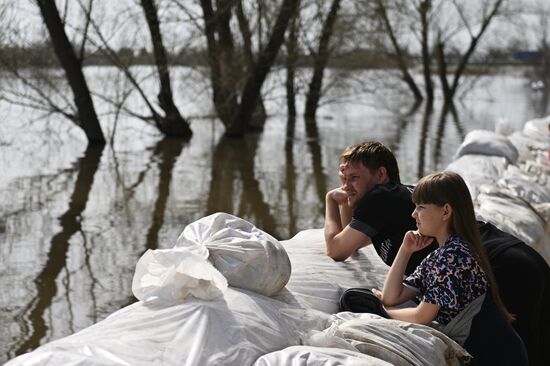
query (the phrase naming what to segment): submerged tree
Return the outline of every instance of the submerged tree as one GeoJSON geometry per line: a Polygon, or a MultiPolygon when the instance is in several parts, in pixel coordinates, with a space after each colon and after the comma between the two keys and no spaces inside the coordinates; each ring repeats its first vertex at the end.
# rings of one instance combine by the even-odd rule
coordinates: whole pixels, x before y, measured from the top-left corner
{"type": "Polygon", "coordinates": [[[376,0],[377,2],[363,1],[359,4],[368,18],[380,25],[381,32],[379,34],[380,44],[392,58],[400,71],[402,79],[417,101],[426,98],[429,103],[433,101],[436,85],[432,80],[432,74],[436,69],[445,100],[450,103],[456,95],[467,67],[480,44],[480,41],[503,8],[504,0],[462,1],[420,0],[411,1],[399,0],[376,0]],[[424,96],[410,70],[419,59],[424,83],[424,96]],[[447,74],[452,69],[451,81],[447,74]],[[434,58],[438,63],[433,63],[434,58]]]}
{"type": "Polygon", "coordinates": [[[272,30],[271,35],[265,47],[260,54],[257,62],[252,72],[247,79],[241,97],[240,103],[236,112],[226,133],[228,135],[240,136],[244,133],[245,129],[250,123],[255,105],[260,95],[261,88],[270,69],[274,62],[280,48],[284,40],[284,36],[290,19],[292,19],[297,10],[299,0],[283,0],[280,10],[272,30]]]}
{"type": "MultiPolygon", "coordinates": [[[[261,97],[261,88],[284,40],[284,35],[289,22],[298,8],[298,0],[283,0],[267,43],[260,51],[255,61],[252,62],[250,55],[245,56],[250,69],[246,76],[241,92],[239,78],[241,71],[235,50],[235,44],[230,25],[235,4],[234,0],[217,0],[215,10],[211,0],[201,0],[200,4],[203,12],[204,25],[204,31],[207,41],[208,62],[210,69],[210,76],[214,103],[218,116],[226,128],[226,136],[241,136],[252,126],[252,118],[261,97]]],[[[245,41],[245,53],[248,53],[247,46],[250,33],[247,32],[243,17],[242,9],[237,9],[238,16],[245,41]]]]}
{"type": "Polygon", "coordinates": [[[331,5],[325,20],[323,22],[317,51],[313,56],[313,74],[309,86],[306,98],[306,102],[304,115],[307,121],[314,120],[321,96],[321,90],[323,83],[323,77],[329,58],[331,50],[330,47],[330,43],[340,6],[341,0],[332,0],[331,5]]]}
{"type": "Polygon", "coordinates": [[[181,115],[173,100],[167,56],[163,43],[160,28],[160,24],[157,13],[157,8],[154,0],[141,0],[141,5],[143,9],[150,33],[153,46],[155,61],[160,83],[160,91],[158,95],[159,106],[164,110],[164,116],[160,116],[158,113],[154,112],[154,119],[159,130],[169,137],[190,137],[192,132],[187,121],[181,115]]]}
{"type": "Polygon", "coordinates": [[[64,26],[54,0],[37,0],[41,15],[48,30],[55,53],[66,75],[74,97],[74,102],[78,112],[76,115],[70,114],[65,114],[84,131],[90,144],[96,144],[100,145],[105,144],[105,140],[94,106],[88,86],[82,70],[82,59],[78,58],[65,32],[64,26]]]}
{"type": "Polygon", "coordinates": [[[446,103],[451,103],[456,94],[458,88],[462,77],[482,37],[486,32],[489,26],[493,20],[499,13],[503,4],[504,0],[495,0],[497,1],[482,3],[482,10],[480,18],[468,15],[466,7],[462,6],[457,2],[453,2],[455,10],[459,15],[464,27],[467,31],[469,38],[466,44],[464,51],[458,55],[458,59],[455,64],[455,69],[452,75],[452,82],[448,81],[447,71],[448,55],[445,53],[448,41],[454,34],[446,35],[443,29],[438,31],[436,50],[438,54],[439,74],[446,103]]]}

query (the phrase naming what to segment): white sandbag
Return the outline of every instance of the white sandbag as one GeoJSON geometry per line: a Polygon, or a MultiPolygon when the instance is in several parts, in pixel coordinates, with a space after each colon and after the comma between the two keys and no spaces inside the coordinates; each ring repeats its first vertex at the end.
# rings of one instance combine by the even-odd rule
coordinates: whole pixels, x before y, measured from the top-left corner
{"type": "Polygon", "coordinates": [[[529,138],[535,141],[539,141],[547,144],[550,143],[550,135],[549,131],[550,119],[550,115],[549,117],[539,118],[530,120],[526,122],[523,129],[523,133],[529,138]]]}
{"type": "Polygon", "coordinates": [[[501,178],[497,181],[497,185],[501,188],[506,190],[512,194],[523,199],[532,204],[536,204],[550,202],[550,189],[542,185],[537,182],[537,177],[523,171],[518,167],[513,165],[509,165],[501,178]]]}
{"type": "Polygon", "coordinates": [[[391,319],[386,319],[373,314],[357,314],[346,312],[333,315],[333,324],[325,331],[327,338],[312,337],[307,344],[315,343],[315,339],[321,339],[319,346],[325,346],[339,347],[341,340],[345,340],[360,352],[383,360],[397,366],[447,365],[462,365],[461,360],[464,361],[472,357],[460,345],[444,334],[430,327],[391,319]],[[329,341],[332,336],[333,342],[329,341]]]}
{"type": "Polygon", "coordinates": [[[478,187],[483,184],[495,184],[496,182],[502,175],[508,165],[506,159],[502,157],[479,155],[465,155],[450,163],[446,169],[457,173],[465,180],[474,202],[478,193],[478,187]]]}
{"type": "Polygon", "coordinates": [[[550,162],[540,161],[529,161],[520,166],[521,170],[525,172],[534,179],[535,182],[540,185],[546,187],[544,188],[550,190],[550,162]]]}
{"type": "Polygon", "coordinates": [[[186,226],[178,239],[175,247],[183,248],[204,247],[209,253],[209,259],[220,273],[226,278],[229,285],[250,290],[269,296],[273,295],[283,288],[289,280],[291,272],[291,264],[284,247],[274,238],[245,220],[226,213],[216,213],[198,220],[186,226]]]}
{"type": "Polygon", "coordinates": [[[548,236],[546,232],[547,220],[540,214],[534,206],[519,198],[511,196],[505,191],[493,186],[483,186],[478,197],[478,208],[477,213],[500,229],[517,237],[536,250],[550,263],[550,257],[548,251],[548,236]]]}
{"type": "Polygon", "coordinates": [[[547,143],[535,140],[527,136],[521,131],[514,131],[508,138],[518,151],[519,156],[517,162],[523,162],[535,159],[539,151],[545,151],[549,148],[547,143]]]}
{"type": "Polygon", "coordinates": [[[312,366],[392,366],[392,364],[374,357],[360,353],[356,350],[354,351],[342,349],[325,347],[301,346],[292,346],[285,349],[267,354],[259,358],[254,364],[254,366],[279,366],[283,365],[312,366]]]}
{"type": "Polygon", "coordinates": [[[189,298],[185,303],[172,306],[155,306],[155,302],[147,304],[139,301],[114,313],[107,318],[77,333],[42,346],[30,353],[21,355],[6,364],[10,366],[36,365],[47,366],[84,366],[117,365],[148,366],[152,365],[175,366],[233,365],[237,366],[250,365],[262,355],[300,343],[296,330],[279,311],[284,305],[268,297],[244,290],[228,288],[222,297],[214,301],[205,301],[189,298]]]}
{"type": "Polygon", "coordinates": [[[482,130],[473,130],[467,134],[464,140],[458,149],[455,155],[455,159],[465,155],[478,155],[499,156],[507,159],[508,163],[513,164],[518,160],[518,151],[508,138],[502,135],[492,131],[482,130]]]}
{"type": "Polygon", "coordinates": [[[137,262],[132,284],[132,290],[135,297],[142,301],[149,301],[156,300],[166,305],[183,302],[188,295],[201,299],[209,300],[220,297],[227,287],[227,280],[206,260],[207,252],[202,253],[186,248],[176,248],[160,250],[147,250],[137,262]]]}

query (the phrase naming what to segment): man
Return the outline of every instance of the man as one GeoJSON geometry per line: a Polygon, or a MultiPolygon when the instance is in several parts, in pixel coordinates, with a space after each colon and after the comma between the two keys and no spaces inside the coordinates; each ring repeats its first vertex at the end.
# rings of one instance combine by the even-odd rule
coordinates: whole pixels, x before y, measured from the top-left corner
{"type": "MultiPolygon", "coordinates": [[[[326,211],[324,232],[325,236],[327,255],[336,260],[345,260],[358,249],[366,245],[373,244],[378,254],[386,264],[391,265],[407,231],[416,229],[416,224],[411,214],[415,207],[411,200],[411,192],[412,188],[401,184],[397,162],[392,152],[380,142],[368,142],[346,148],[340,158],[341,162],[339,174],[343,185],[327,193],[326,198],[326,211]]],[[[436,249],[437,245],[433,244],[414,254],[407,267],[406,273],[410,274],[427,254],[436,249]]]]}
{"type": "MultiPolygon", "coordinates": [[[[339,175],[343,185],[328,192],[326,196],[326,210],[324,231],[327,255],[335,260],[343,261],[358,249],[372,243],[385,264],[391,265],[407,231],[416,229],[416,224],[411,215],[415,207],[411,200],[411,188],[400,183],[399,172],[396,160],[392,152],[380,142],[366,142],[346,148],[340,157],[339,175]]],[[[550,365],[550,309],[550,267],[537,252],[516,238],[487,223],[480,223],[480,234],[497,282],[502,299],[509,311],[516,316],[513,326],[524,342],[528,352],[530,365],[550,365]]],[[[412,273],[421,260],[438,246],[433,245],[419,252],[409,261],[406,274],[412,273]]],[[[474,318],[473,327],[483,328],[482,316],[474,318]]]]}

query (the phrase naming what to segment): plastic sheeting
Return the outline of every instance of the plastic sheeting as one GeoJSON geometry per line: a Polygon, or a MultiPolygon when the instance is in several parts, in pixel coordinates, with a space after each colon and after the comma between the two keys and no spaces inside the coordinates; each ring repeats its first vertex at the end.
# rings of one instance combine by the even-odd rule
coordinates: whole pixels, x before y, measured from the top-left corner
{"type": "Polygon", "coordinates": [[[430,327],[394,320],[385,319],[373,314],[356,314],[345,312],[331,316],[324,331],[311,331],[304,341],[305,346],[294,346],[262,356],[256,362],[253,366],[304,365],[346,365],[350,364],[365,365],[422,366],[427,365],[461,365],[472,357],[459,345],[444,334],[430,327]]]}
{"type": "Polygon", "coordinates": [[[460,174],[464,179],[472,195],[477,213],[482,219],[490,222],[502,230],[511,233],[537,250],[550,265],[550,163],[548,156],[550,146],[549,117],[526,122],[523,130],[510,134],[509,139],[496,133],[487,131],[471,131],[455,155],[459,157],[446,168],[460,174]],[[510,156],[510,145],[516,146],[515,150],[519,152],[518,165],[512,164],[514,156],[510,156]]]}
{"type": "Polygon", "coordinates": [[[446,169],[460,174],[464,179],[473,198],[477,197],[478,191],[478,187],[483,184],[495,184],[497,180],[501,177],[508,164],[505,158],[496,156],[476,155],[464,155],[449,164],[446,169]]]}
{"type": "Polygon", "coordinates": [[[360,352],[374,356],[397,366],[448,365],[460,365],[462,361],[466,361],[472,357],[458,344],[442,333],[428,326],[382,318],[373,314],[356,314],[347,312],[335,314],[332,318],[333,322],[329,328],[324,331],[325,337],[310,337],[309,345],[340,347],[349,348],[341,342],[344,340],[360,352]]]}
{"type": "Polygon", "coordinates": [[[352,259],[345,262],[335,262],[324,254],[325,247],[322,229],[303,231],[290,240],[281,243],[288,253],[293,269],[292,275],[286,287],[271,297],[229,286],[221,296],[210,301],[200,300],[188,295],[182,303],[167,307],[157,298],[146,303],[141,301],[117,311],[107,318],[75,334],[44,345],[32,352],[13,359],[7,365],[153,365],[175,366],[180,365],[194,366],[211,365],[249,365],[263,355],[295,345],[300,345],[309,331],[326,329],[329,313],[337,311],[337,301],[343,288],[359,286],[378,287],[382,285],[387,269],[371,247],[359,250],[352,259]]]}
{"type": "Polygon", "coordinates": [[[17,365],[79,366],[88,365],[183,365],[190,366],[219,365],[251,365],[260,355],[300,343],[296,326],[288,323],[280,310],[285,305],[267,297],[243,290],[228,288],[223,297],[213,301],[206,301],[189,298],[184,303],[172,306],[156,306],[153,302],[148,304],[139,302],[121,309],[102,321],[73,335],[47,344],[30,353],[17,357],[6,365],[17,365]]]}
{"type": "Polygon", "coordinates": [[[532,204],[550,203],[550,190],[546,186],[542,185],[537,182],[537,177],[522,170],[516,166],[510,165],[503,174],[503,175],[497,182],[498,187],[532,204]]]}
{"type": "Polygon", "coordinates": [[[535,249],[546,261],[550,266],[550,238],[548,234],[548,226],[550,217],[547,216],[547,212],[538,209],[521,198],[511,196],[498,187],[484,186],[481,190],[482,192],[477,199],[479,206],[477,212],[483,219],[492,223],[500,229],[517,237],[535,249]]]}
{"type": "Polygon", "coordinates": [[[351,366],[393,366],[392,364],[377,358],[357,352],[356,350],[349,350],[327,347],[301,346],[294,346],[265,355],[256,361],[255,366],[279,366],[283,365],[302,366],[338,366],[342,365],[351,366]]]}

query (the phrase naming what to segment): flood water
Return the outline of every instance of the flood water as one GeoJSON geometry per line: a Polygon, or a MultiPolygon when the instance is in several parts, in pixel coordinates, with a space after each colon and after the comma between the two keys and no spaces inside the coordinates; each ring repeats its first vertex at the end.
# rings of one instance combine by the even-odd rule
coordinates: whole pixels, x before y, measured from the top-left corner
{"type": "MultiPolygon", "coordinates": [[[[162,138],[155,129],[136,119],[120,114],[116,126],[108,105],[96,99],[105,134],[114,141],[104,148],[87,148],[83,134],[68,121],[56,116],[45,117],[40,112],[0,101],[0,289],[0,362],[87,327],[135,300],[130,292],[135,263],[145,250],[172,246],[185,225],[211,213],[225,211],[246,219],[280,239],[288,239],[301,230],[323,227],[324,193],[337,185],[338,154],[347,145],[369,139],[379,140],[391,147],[397,155],[403,182],[413,183],[422,175],[446,167],[466,133],[475,128],[493,129],[497,120],[505,118],[513,128],[520,129],[525,121],[549,113],[547,98],[529,88],[529,80],[519,72],[506,75],[483,77],[457,107],[457,114],[443,114],[437,104],[428,114],[423,106],[410,111],[406,100],[394,95],[386,99],[367,95],[323,106],[319,111],[316,133],[306,132],[303,119],[297,118],[292,138],[287,137],[288,125],[282,87],[271,87],[267,104],[269,116],[263,132],[239,140],[223,138],[223,125],[208,117],[212,109],[207,82],[200,73],[180,68],[174,70],[176,101],[183,115],[192,117],[193,138],[187,142],[162,138]]],[[[86,72],[93,89],[109,83],[121,83],[116,71],[108,68],[88,68],[86,72]]],[[[133,108],[140,108],[140,99],[133,95],[129,101],[133,108]]]]}

